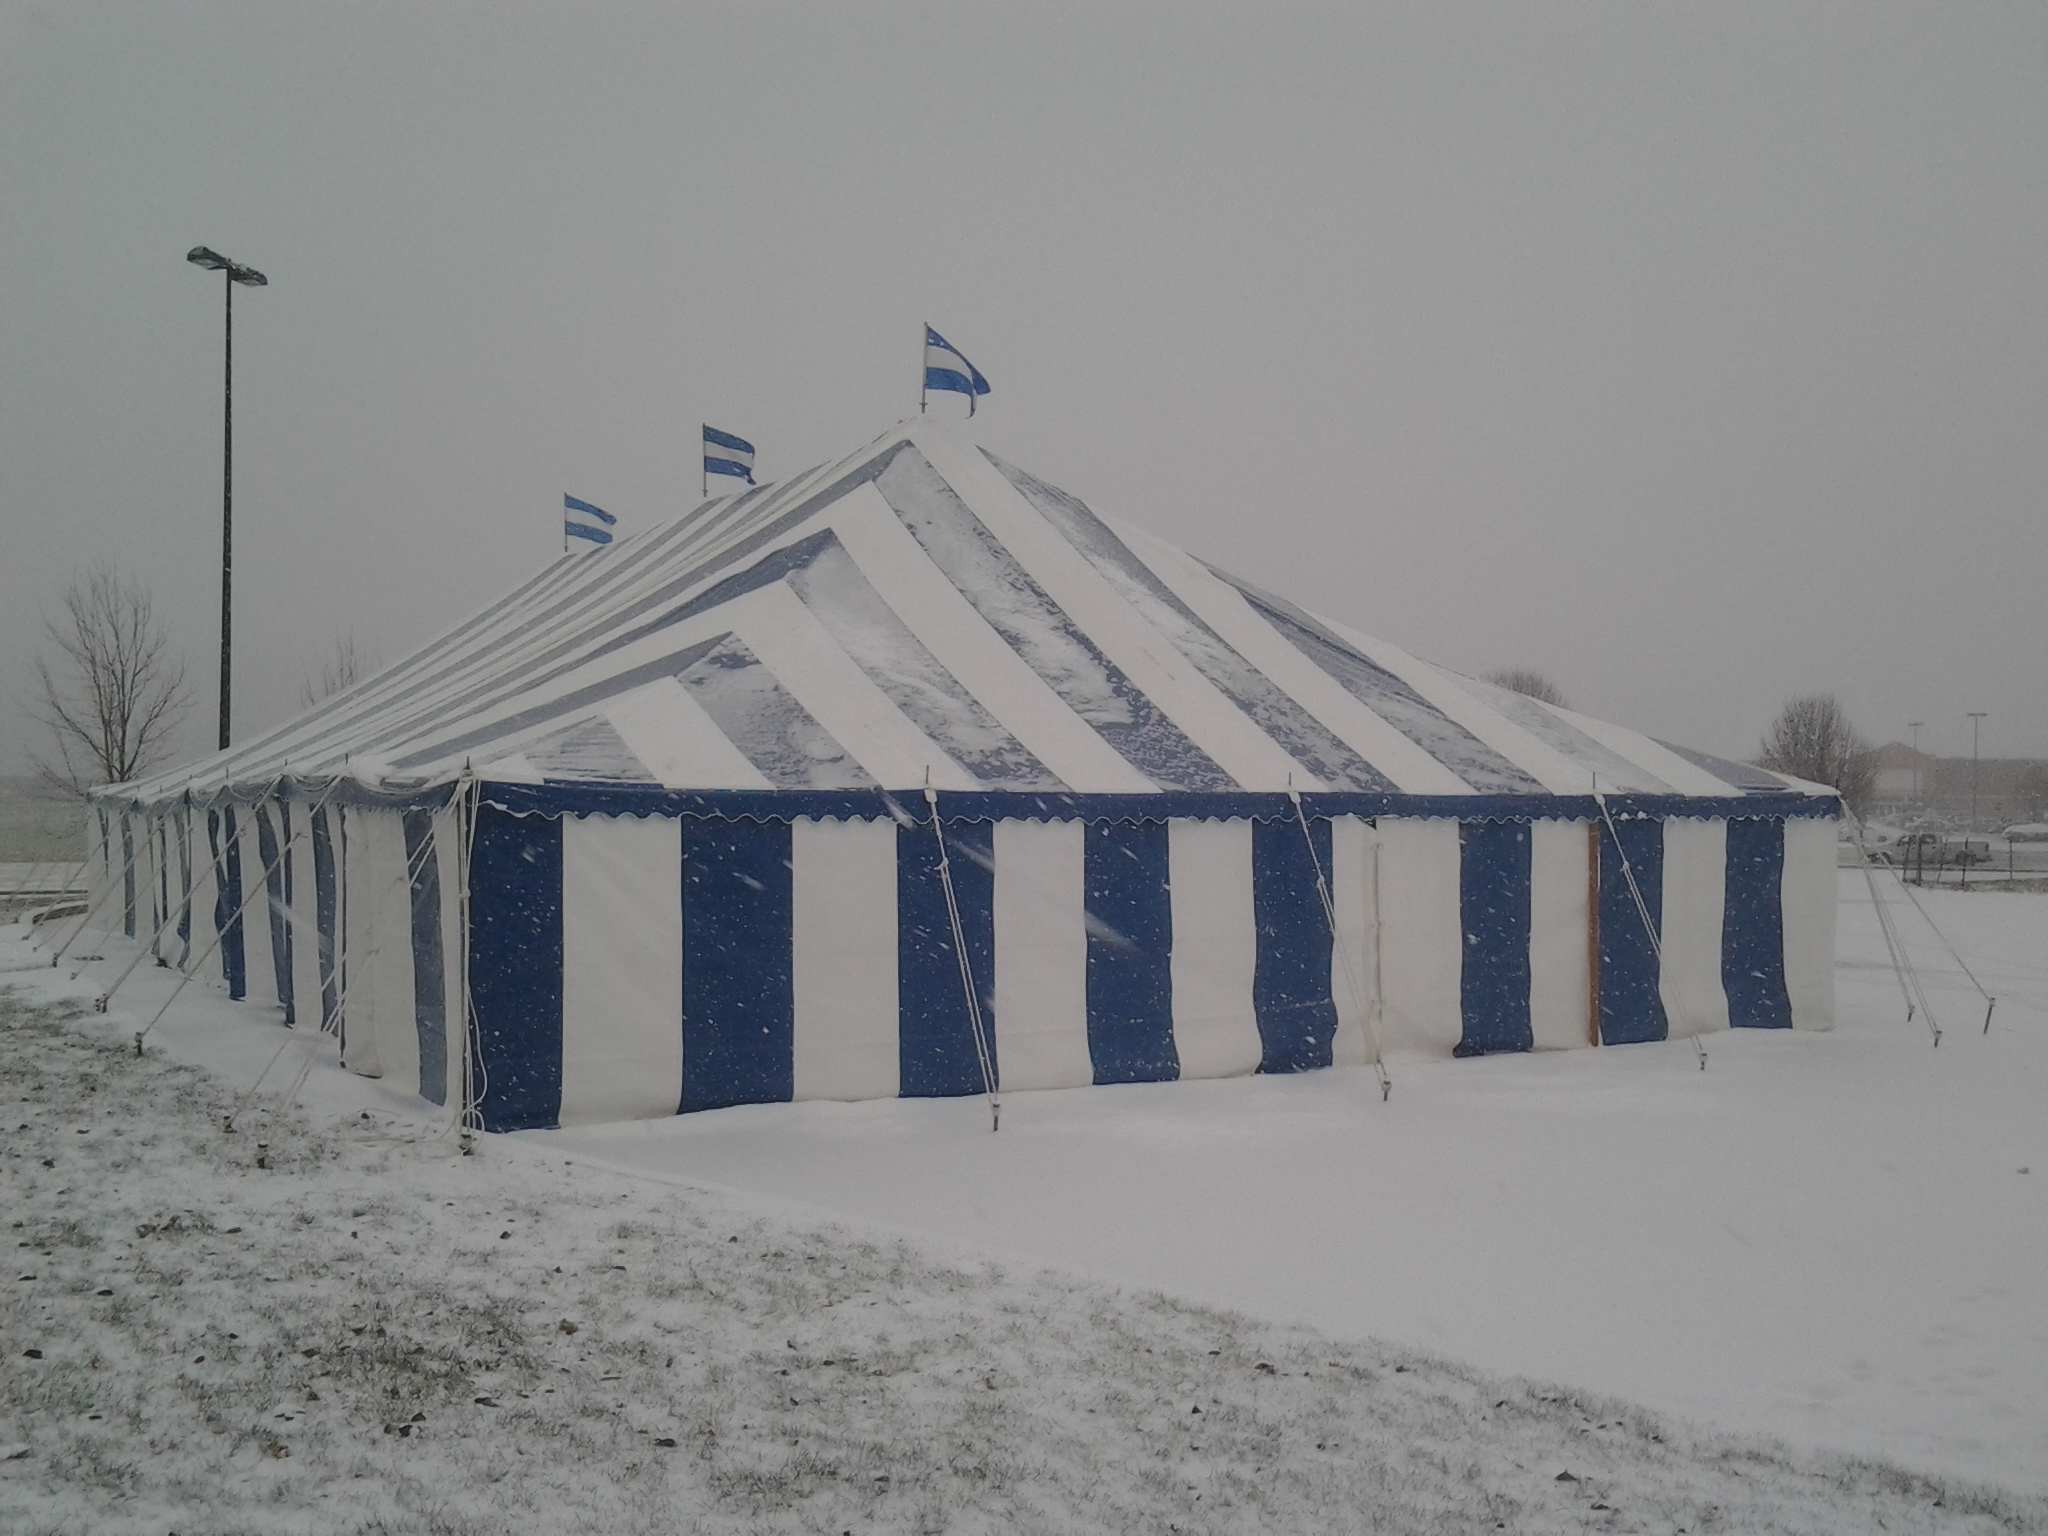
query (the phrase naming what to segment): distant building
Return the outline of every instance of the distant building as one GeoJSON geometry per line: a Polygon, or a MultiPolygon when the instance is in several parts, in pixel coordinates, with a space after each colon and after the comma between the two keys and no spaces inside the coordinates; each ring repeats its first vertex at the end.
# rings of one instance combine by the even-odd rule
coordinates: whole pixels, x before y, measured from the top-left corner
{"type": "Polygon", "coordinates": [[[1873,787],[1873,800],[1877,806],[1910,805],[1920,801],[1933,785],[1940,760],[1928,754],[1918,752],[1903,743],[1891,742],[1877,749],[1873,755],[1877,771],[1873,787]]]}
{"type": "Polygon", "coordinates": [[[1877,770],[1872,806],[1880,813],[1921,812],[1947,817],[1970,817],[1974,787],[1978,822],[1995,829],[2012,822],[2038,820],[2048,815],[2048,760],[1984,758],[1974,764],[1968,756],[1939,758],[1894,741],[1875,750],[1877,770]]]}

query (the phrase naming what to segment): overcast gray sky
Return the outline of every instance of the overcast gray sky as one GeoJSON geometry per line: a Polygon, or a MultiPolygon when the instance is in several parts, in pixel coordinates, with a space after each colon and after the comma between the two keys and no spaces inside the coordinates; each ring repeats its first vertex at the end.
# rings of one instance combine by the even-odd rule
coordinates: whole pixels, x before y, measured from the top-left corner
{"type": "Polygon", "coordinates": [[[389,662],[558,553],[565,490],[642,527],[695,504],[701,420],[752,438],[768,478],[842,455],[915,410],[921,321],[937,325],[995,384],[973,427],[992,451],[1259,583],[1462,671],[1523,664],[1549,671],[1577,707],[1671,740],[1744,756],[1786,695],[1833,689],[1867,735],[1968,752],[1968,710],[1986,709],[1985,755],[2048,753],[2048,6],[1499,6],[101,5],[0,0],[0,770],[20,770],[39,610],[98,552],[150,582],[192,664],[195,749],[212,741],[219,558],[221,281],[182,259],[203,242],[270,275],[236,302],[237,734],[274,722],[344,634],[389,662]]]}

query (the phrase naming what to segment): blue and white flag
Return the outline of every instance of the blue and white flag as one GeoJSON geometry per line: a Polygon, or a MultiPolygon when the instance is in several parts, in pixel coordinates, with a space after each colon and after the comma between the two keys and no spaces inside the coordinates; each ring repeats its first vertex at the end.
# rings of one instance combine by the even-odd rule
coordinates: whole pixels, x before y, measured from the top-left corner
{"type": "Polygon", "coordinates": [[[963,393],[969,397],[970,417],[974,414],[976,397],[990,393],[992,387],[966,357],[927,324],[926,331],[924,388],[928,391],[950,391],[963,393]]]}
{"type": "Polygon", "coordinates": [[[569,547],[569,538],[581,538],[596,546],[608,545],[614,540],[610,528],[616,521],[614,516],[595,506],[565,493],[565,550],[569,547]]]}
{"type": "Polygon", "coordinates": [[[750,485],[755,483],[751,474],[755,451],[751,443],[736,436],[705,425],[703,429],[703,467],[706,475],[717,474],[741,477],[750,485]]]}

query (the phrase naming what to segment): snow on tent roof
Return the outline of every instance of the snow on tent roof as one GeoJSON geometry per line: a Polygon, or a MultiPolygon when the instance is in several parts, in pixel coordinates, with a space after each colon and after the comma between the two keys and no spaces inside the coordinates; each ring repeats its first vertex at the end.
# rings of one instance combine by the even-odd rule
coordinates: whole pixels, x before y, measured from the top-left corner
{"type": "Polygon", "coordinates": [[[243,745],[124,789],[139,804],[193,792],[260,789],[280,777],[344,776],[376,791],[417,791],[473,772],[486,781],[731,790],[937,789],[1118,795],[1290,790],[1432,796],[1585,794],[1594,783],[1626,793],[1712,797],[1833,791],[1692,753],[1451,673],[1217,571],[985,452],[955,429],[915,417],[839,463],[713,501],[597,553],[566,556],[404,660],[243,745]]]}

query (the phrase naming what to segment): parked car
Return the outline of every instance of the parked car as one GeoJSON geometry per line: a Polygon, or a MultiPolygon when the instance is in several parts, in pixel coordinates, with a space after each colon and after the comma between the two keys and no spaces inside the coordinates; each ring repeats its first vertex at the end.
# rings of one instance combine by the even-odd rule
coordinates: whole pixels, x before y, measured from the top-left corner
{"type": "Polygon", "coordinates": [[[2007,827],[2002,836],[2011,843],[2048,843],[2048,823],[2025,823],[2007,827]]]}
{"type": "Polygon", "coordinates": [[[1981,836],[1946,835],[1932,830],[1900,832],[1885,843],[1870,850],[1874,862],[1896,865],[1933,865],[1943,867],[1986,864],[1991,860],[1990,840],[1981,836]]]}

